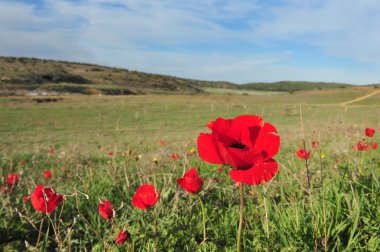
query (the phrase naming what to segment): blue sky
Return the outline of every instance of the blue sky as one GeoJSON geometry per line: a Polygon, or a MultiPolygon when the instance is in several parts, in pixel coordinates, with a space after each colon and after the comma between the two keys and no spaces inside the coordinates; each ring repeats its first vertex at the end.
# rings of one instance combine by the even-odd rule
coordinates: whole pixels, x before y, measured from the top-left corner
{"type": "Polygon", "coordinates": [[[285,80],[327,81],[366,84],[380,83],[380,1],[376,0],[190,0],[184,1],[172,0],[0,0],[0,56],[21,56],[74,61],[126,68],[132,70],[171,75],[193,79],[230,81],[235,83],[266,82],[285,80]]]}

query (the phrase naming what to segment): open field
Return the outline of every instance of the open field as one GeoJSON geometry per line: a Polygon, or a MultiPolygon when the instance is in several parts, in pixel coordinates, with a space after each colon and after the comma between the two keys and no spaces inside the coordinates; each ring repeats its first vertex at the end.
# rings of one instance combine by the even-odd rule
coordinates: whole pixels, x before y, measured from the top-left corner
{"type": "Polygon", "coordinates": [[[245,214],[242,246],[245,251],[380,251],[380,149],[359,152],[352,147],[360,140],[380,143],[380,93],[346,105],[341,104],[376,91],[374,88],[366,87],[263,95],[254,93],[247,95],[235,94],[112,96],[63,96],[63,100],[55,103],[36,103],[27,97],[0,97],[0,165],[5,185],[7,173],[21,173],[20,182],[9,192],[0,193],[0,250],[25,250],[26,240],[31,252],[39,239],[38,248],[44,247],[50,250],[57,247],[62,250],[75,251],[152,251],[156,245],[158,251],[235,251],[237,225],[239,217],[239,190],[228,175],[229,167],[223,167],[222,173],[217,170],[219,166],[205,163],[195,154],[186,155],[192,148],[196,150],[196,141],[200,132],[209,132],[205,124],[219,117],[232,118],[244,114],[256,114],[277,127],[281,140],[280,151],[275,157],[279,164],[279,172],[270,182],[257,186],[245,186],[245,214]],[[31,194],[37,184],[52,186],[58,192],[67,196],[64,202],[51,215],[50,219],[35,211],[29,202],[23,202],[22,196],[31,194]],[[206,217],[207,241],[202,243],[202,219],[197,197],[191,197],[174,181],[191,167],[196,167],[205,184],[200,196],[205,205],[206,217]],[[142,211],[131,205],[131,199],[138,186],[145,183],[152,183],[162,193],[153,211],[142,211]],[[296,150],[303,147],[303,134],[307,148],[313,152],[308,164],[311,176],[311,190],[307,188],[305,161],[297,158],[296,150]],[[99,199],[111,201],[117,211],[111,222],[101,218],[98,211],[99,199]],[[132,238],[122,247],[114,242],[116,235],[125,226],[132,238]],[[378,132],[370,139],[364,136],[365,127],[375,128],[378,132]],[[158,234],[154,234],[154,221],[151,212],[158,216],[158,234]],[[320,141],[321,149],[311,149],[311,141],[320,141]],[[41,174],[48,169],[52,171],[52,179],[46,179],[41,174]],[[174,161],[171,156],[177,152],[181,157],[174,161]],[[22,159],[26,165],[19,164],[22,159]]]}

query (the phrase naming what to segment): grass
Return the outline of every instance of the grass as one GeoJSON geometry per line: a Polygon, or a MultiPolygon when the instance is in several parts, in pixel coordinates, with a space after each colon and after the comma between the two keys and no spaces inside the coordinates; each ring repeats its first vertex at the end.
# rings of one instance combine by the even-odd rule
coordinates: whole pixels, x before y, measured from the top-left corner
{"type": "MultiPolygon", "coordinates": [[[[1,171],[4,179],[8,173],[21,173],[21,180],[10,193],[0,193],[0,248],[4,251],[26,250],[27,243],[31,252],[36,245],[42,214],[35,211],[29,202],[24,203],[22,197],[32,192],[37,184],[52,185],[57,192],[66,195],[65,201],[43,223],[39,247],[50,251],[56,248],[67,251],[129,251],[131,245],[135,251],[154,251],[154,222],[151,212],[137,209],[131,205],[131,199],[138,186],[144,183],[154,184],[162,193],[154,210],[158,217],[158,230],[157,251],[235,251],[237,226],[239,218],[239,191],[228,175],[228,166],[219,172],[216,165],[206,164],[195,155],[185,156],[186,152],[195,147],[198,133],[207,132],[206,123],[218,117],[231,118],[241,114],[257,114],[276,126],[281,137],[281,148],[276,157],[280,171],[271,182],[258,186],[245,186],[245,213],[242,251],[380,251],[380,226],[378,219],[380,212],[380,162],[378,149],[367,152],[358,152],[352,148],[363,136],[365,127],[379,128],[379,104],[376,96],[360,103],[342,107],[339,103],[367,94],[370,89],[343,89],[268,96],[258,95],[217,95],[183,96],[156,95],[120,97],[66,96],[62,102],[36,104],[25,98],[0,98],[1,171]],[[207,219],[207,241],[203,243],[202,213],[196,197],[190,196],[174,182],[190,167],[196,167],[206,182],[200,195],[204,203],[207,219]],[[309,165],[311,176],[311,194],[308,193],[305,165],[295,154],[296,149],[302,148],[300,105],[302,110],[306,147],[311,150],[311,141],[320,140],[321,149],[313,149],[309,165]],[[113,221],[107,221],[98,214],[99,201],[110,200],[117,210],[113,221]],[[118,246],[114,242],[116,235],[124,226],[132,237],[126,245],[118,246]],[[44,178],[41,173],[49,168],[54,173],[50,180],[44,178]],[[181,153],[181,158],[175,162],[171,158],[172,153],[181,153]],[[112,158],[106,154],[111,150],[116,153],[112,158]],[[158,163],[151,162],[154,157],[158,157],[158,163]],[[166,145],[160,146],[157,141],[164,141],[166,145]],[[50,148],[55,150],[54,154],[47,153],[50,148]],[[27,161],[24,166],[19,165],[21,160],[27,161]]],[[[379,131],[371,141],[379,141],[379,131]]]]}

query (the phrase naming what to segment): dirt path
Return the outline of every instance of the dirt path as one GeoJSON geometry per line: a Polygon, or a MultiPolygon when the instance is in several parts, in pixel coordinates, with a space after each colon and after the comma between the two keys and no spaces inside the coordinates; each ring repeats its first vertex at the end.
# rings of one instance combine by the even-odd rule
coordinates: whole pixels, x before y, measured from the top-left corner
{"type": "Polygon", "coordinates": [[[366,95],[359,97],[355,99],[350,100],[345,102],[339,103],[342,105],[346,105],[360,101],[364,100],[379,93],[380,93],[380,90],[376,90],[378,91],[375,91],[366,95]]]}

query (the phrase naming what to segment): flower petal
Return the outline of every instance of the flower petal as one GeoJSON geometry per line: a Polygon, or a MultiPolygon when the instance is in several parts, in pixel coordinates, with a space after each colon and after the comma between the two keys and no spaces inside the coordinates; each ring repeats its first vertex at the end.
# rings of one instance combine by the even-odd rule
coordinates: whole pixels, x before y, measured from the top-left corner
{"type": "Polygon", "coordinates": [[[263,162],[258,163],[254,165],[250,168],[245,170],[240,170],[234,169],[230,171],[230,177],[236,182],[240,182],[244,183],[248,185],[256,185],[264,183],[272,179],[278,171],[278,165],[276,161],[272,159],[270,159],[263,162]]]}
{"type": "Polygon", "coordinates": [[[225,164],[225,162],[220,155],[218,145],[216,141],[215,141],[213,136],[214,135],[201,133],[198,138],[197,144],[198,148],[198,152],[201,159],[207,162],[217,164],[225,164]]]}
{"type": "Polygon", "coordinates": [[[256,143],[255,150],[260,153],[261,153],[262,157],[262,160],[272,157],[277,154],[278,151],[280,146],[280,138],[275,127],[271,124],[269,123],[265,123],[262,128],[257,138],[256,143]]]}

